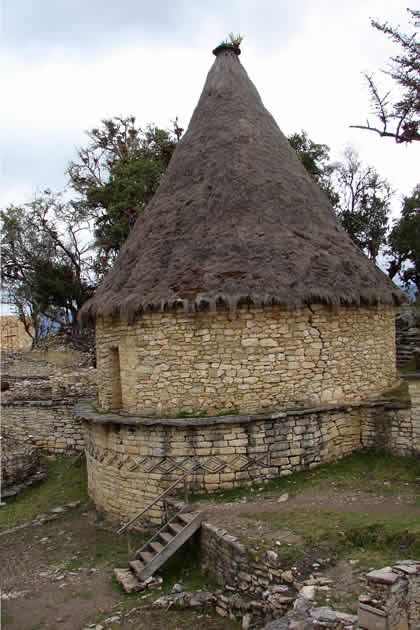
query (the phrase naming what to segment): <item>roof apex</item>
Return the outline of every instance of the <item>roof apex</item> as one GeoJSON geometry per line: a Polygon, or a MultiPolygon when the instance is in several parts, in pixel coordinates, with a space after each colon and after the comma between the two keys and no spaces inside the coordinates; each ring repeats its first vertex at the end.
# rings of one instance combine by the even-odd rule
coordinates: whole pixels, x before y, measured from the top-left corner
{"type": "Polygon", "coordinates": [[[91,300],[83,307],[82,316],[92,318],[119,314],[131,320],[142,310],[164,310],[182,304],[186,310],[197,310],[207,304],[214,309],[220,302],[233,309],[240,303],[296,305],[311,302],[354,304],[402,303],[404,295],[379,268],[360,251],[341,226],[328,200],[310,177],[271,115],[265,108],[257,91],[236,55],[226,43],[210,69],[204,88],[187,130],[177,147],[159,189],[135,224],[116,261],[91,300]]]}

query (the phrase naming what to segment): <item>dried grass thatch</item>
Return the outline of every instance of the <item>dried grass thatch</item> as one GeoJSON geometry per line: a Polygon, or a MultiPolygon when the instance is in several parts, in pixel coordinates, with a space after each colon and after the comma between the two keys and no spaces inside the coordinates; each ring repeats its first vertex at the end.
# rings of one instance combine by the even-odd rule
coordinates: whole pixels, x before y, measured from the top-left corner
{"type": "Polygon", "coordinates": [[[168,310],[182,304],[187,312],[207,306],[214,310],[220,302],[233,309],[240,303],[295,305],[307,302],[321,302],[333,304],[353,304],[402,303],[404,295],[354,244],[340,225],[326,197],[312,181],[273,118],[264,107],[259,95],[235,53],[228,48],[219,49],[187,131],[174,154],[163,182],[153,199],[138,220],[122,249],[114,267],[105,278],[95,295],[83,308],[83,318],[118,315],[131,321],[141,310],[168,310]]]}

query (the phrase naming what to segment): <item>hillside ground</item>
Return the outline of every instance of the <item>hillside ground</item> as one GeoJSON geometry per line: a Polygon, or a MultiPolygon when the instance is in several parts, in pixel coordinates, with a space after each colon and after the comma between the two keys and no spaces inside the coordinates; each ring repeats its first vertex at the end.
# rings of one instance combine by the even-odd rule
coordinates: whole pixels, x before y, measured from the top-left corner
{"type": "MultiPolygon", "coordinates": [[[[104,629],[164,630],[170,625],[175,630],[199,628],[227,630],[240,627],[235,622],[215,616],[212,611],[195,611],[151,610],[147,604],[169,590],[175,582],[182,582],[187,590],[216,588],[199,569],[199,550],[192,545],[179,551],[162,571],[163,583],[161,589],[127,596],[114,581],[111,570],[117,566],[127,566],[128,554],[142,544],[149,532],[131,533],[124,537],[115,536],[115,528],[98,516],[88,500],[83,462],[73,457],[48,458],[48,478],[38,486],[28,489],[0,509],[0,577],[2,588],[2,628],[10,630],[80,630],[92,624],[104,629]],[[34,526],[15,529],[41,513],[47,514],[55,507],[77,500],[82,502],[79,507],[58,514],[56,519],[34,526]]],[[[399,458],[386,453],[362,452],[335,463],[252,488],[190,498],[206,514],[204,519],[224,528],[244,542],[256,557],[269,548],[276,550],[285,569],[294,567],[302,579],[319,574],[333,579],[332,587],[318,592],[318,604],[326,603],[339,610],[354,612],[358,595],[363,589],[363,575],[369,569],[388,565],[401,558],[420,558],[420,462],[418,458],[399,458]]]]}

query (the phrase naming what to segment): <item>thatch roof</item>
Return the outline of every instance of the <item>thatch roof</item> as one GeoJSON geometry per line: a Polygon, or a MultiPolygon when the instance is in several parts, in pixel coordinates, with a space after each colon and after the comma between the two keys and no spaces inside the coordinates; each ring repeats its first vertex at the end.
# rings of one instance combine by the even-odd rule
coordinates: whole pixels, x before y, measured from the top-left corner
{"type": "Polygon", "coordinates": [[[83,310],[83,317],[110,316],[119,313],[130,320],[143,310],[164,310],[182,303],[186,310],[194,310],[208,304],[212,309],[221,302],[233,309],[241,302],[293,305],[309,302],[354,304],[401,303],[404,295],[353,243],[338,221],[327,199],[307,173],[273,118],[265,108],[257,91],[232,48],[219,49],[187,131],[175,151],[162,184],[132,230],[114,266],[83,310]]]}

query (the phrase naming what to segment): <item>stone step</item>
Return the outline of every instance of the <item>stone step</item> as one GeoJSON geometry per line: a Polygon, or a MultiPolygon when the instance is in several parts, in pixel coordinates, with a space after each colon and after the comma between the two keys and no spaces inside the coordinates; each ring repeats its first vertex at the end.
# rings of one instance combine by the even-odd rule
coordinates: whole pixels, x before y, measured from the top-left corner
{"type": "Polygon", "coordinates": [[[158,553],[162,551],[164,547],[165,546],[156,541],[154,541],[150,543],[150,547],[152,548],[154,552],[158,553]]]}
{"type": "Polygon", "coordinates": [[[161,566],[201,527],[202,514],[198,511],[175,516],[167,523],[147,542],[135,553],[135,558],[141,563],[137,564],[130,563],[130,567],[141,581],[148,579],[161,566]]]}
{"type": "Polygon", "coordinates": [[[141,584],[137,578],[130,569],[114,568],[114,574],[118,582],[122,587],[126,593],[131,593],[140,591],[142,588],[141,584]]]}
{"type": "Polygon", "coordinates": [[[174,536],[168,532],[166,531],[164,531],[160,533],[159,536],[164,542],[166,544],[170,543],[173,540],[174,536]]]}
{"type": "Polygon", "coordinates": [[[141,559],[145,565],[149,564],[153,559],[155,554],[148,551],[142,551],[138,553],[141,559]]]}
{"type": "Polygon", "coordinates": [[[170,522],[169,524],[168,522],[168,528],[171,532],[172,531],[177,535],[182,531],[183,527],[183,526],[177,523],[170,522]]]}
{"type": "Polygon", "coordinates": [[[142,561],[138,560],[132,560],[134,561],[129,561],[129,567],[136,577],[141,579],[140,576],[142,570],[144,569],[145,565],[142,561]]]}

